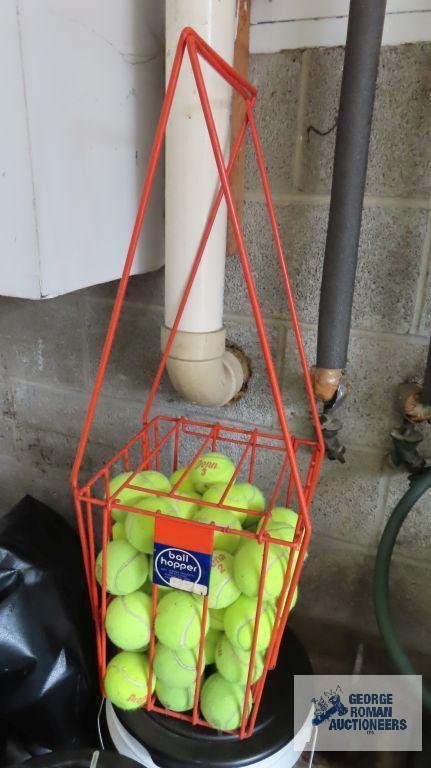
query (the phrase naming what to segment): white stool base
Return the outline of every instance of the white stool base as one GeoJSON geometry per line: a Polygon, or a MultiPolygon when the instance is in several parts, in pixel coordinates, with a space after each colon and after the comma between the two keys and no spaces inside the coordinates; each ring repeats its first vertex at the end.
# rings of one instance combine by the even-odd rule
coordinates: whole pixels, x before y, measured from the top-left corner
{"type": "MultiPolygon", "coordinates": [[[[120,722],[110,702],[106,700],[106,716],[109,733],[117,751],[121,754],[134,760],[147,768],[159,768],[152,759],[148,750],[129,733],[120,722]]],[[[298,762],[300,758],[298,751],[293,751],[293,739],[276,753],[269,757],[249,765],[248,768],[293,768],[298,762]]],[[[311,739],[314,731],[312,724],[313,710],[311,710],[296,738],[295,746],[303,744],[303,751],[308,743],[311,739]]]]}

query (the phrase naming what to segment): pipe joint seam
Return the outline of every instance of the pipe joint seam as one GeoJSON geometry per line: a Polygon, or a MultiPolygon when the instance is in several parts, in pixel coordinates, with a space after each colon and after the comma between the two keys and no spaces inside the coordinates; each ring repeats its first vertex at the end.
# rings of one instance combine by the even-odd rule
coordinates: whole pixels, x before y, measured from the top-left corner
{"type": "MultiPolygon", "coordinates": [[[[207,406],[219,406],[226,405],[237,398],[245,383],[246,378],[241,360],[234,352],[226,349],[226,333],[224,327],[218,331],[207,333],[194,333],[182,331],[177,331],[167,361],[167,370],[172,384],[178,393],[185,399],[192,403],[207,406]]],[[[171,328],[162,325],[161,338],[162,351],[165,351],[171,328]]]]}

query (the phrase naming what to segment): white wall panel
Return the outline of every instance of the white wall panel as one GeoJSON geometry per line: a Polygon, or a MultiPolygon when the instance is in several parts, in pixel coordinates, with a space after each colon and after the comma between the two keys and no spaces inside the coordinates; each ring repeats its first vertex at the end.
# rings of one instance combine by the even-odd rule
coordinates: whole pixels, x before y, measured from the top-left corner
{"type": "Polygon", "coordinates": [[[0,78],[1,82],[0,161],[0,293],[14,294],[19,290],[19,295],[29,296],[34,298],[40,295],[39,271],[36,222],[34,208],[29,145],[27,126],[17,11],[15,0],[2,0],[0,7],[0,78]]]}
{"type": "MultiPolygon", "coordinates": [[[[2,24],[1,57],[9,56],[10,64],[0,70],[1,91],[6,86],[17,102],[9,112],[10,125],[1,147],[7,157],[20,157],[27,180],[25,205],[14,212],[22,237],[34,239],[36,228],[39,240],[39,296],[52,296],[118,277],[121,273],[164,90],[163,70],[164,66],[163,4],[149,0],[19,0],[2,0],[2,17],[9,6],[14,38],[2,24]],[[33,187],[35,197],[36,227],[32,219],[32,207],[27,199],[33,187]],[[18,55],[22,51],[22,72],[18,55]]],[[[161,173],[155,195],[145,226],[135,272],[154,269],[163,263],[163,193],[161,173]]],[[[0,275],[0,293],[24,296],[35,295],[18,273],[6,284],[0,275]]],[[[22,269],[22,263],[27,263],[31,245],[14,246],[12,241],[6,255],[22,269]]],[[[13,187],[10,179],[3,194],[13,196],[13,187]]]]}

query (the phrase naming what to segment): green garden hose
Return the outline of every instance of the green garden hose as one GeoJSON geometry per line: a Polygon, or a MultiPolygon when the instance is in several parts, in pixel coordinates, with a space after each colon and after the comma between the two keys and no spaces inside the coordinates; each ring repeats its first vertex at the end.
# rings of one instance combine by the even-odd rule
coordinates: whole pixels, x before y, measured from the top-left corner
{"type": "MultiPolygon", "coordinates": [[[[389,604],[389,573],[392,554],[402,524],[413,507],[426,491],[431,488],[431,469],[426,469],[425,471],[412,477],[410,487],[395,507],[386,525],[379,544],[375,565],[373,589],[375,613],[380,633],[393,664],[401,674],[416,674],[413,666],[399,640],[393,622],[389,604]]],[[[425,709],[431,713],[431,687],[423,682],[423,704],[425,709]]]]}

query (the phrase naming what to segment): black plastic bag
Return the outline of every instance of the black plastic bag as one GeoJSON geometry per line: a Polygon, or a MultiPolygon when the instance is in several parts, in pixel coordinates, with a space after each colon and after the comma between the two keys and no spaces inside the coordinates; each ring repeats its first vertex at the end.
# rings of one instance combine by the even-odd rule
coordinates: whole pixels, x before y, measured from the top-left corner
{"type": "Polygon", "coordinates": [[[94,633],[78,535],[63,518],[41,502],[27,495],[6,515],[0,519],[0,732],[17,736],[32,754],[61,747],[94,745],[98,699],[94,633]]]}

